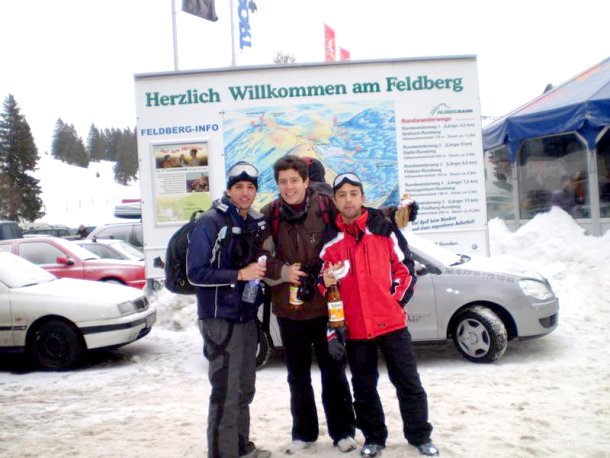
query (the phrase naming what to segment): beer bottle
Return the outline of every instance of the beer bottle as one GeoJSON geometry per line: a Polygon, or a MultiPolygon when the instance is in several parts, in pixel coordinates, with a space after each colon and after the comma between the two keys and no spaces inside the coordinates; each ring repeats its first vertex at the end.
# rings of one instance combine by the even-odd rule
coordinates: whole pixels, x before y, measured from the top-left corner
{"type": "Polygon", "coordinates": [[[345,321],[344,310],[343,302],[341,298],[339,289],[337,283],[328,287],[325,294],[325,298],[327,302],[329,322],[330,327],[335,328],[341,327],[345,325],[345,321]]]}
{"type": "MultiPolygon", "coordinates": [[[[292,310],[296,311],[301,310],[303,302],[299,295],[299,286],[301,285],[295,283],[291,283],[289,289],[289,303],[292,310]]],[[[301,263],[295,263],[295,266],[300,269],[301,263]]]]}
{"type": "Polygon", "coordinates": [[[414,201],[410,197],[409,193],[404,193],[401,199],[399,207],[395,214],[395,221],[398,228],[404,228],[408,225],[410,217],[410,205],[412,205],[414,201]]]}

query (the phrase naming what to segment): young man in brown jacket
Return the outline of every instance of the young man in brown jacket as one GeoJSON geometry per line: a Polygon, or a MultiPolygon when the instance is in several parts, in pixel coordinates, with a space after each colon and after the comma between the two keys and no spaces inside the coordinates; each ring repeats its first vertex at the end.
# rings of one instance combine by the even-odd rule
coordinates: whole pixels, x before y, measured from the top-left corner
{"type": "Polygon", "coordinates": [[[355,449],[355,422],[350,390],[344,369],[345,362],[339,364],[329,356],[326,336],[327,326],[327,314],[325,302],[319,291],[314,287],[320,264],[319,256],[324,240],[324,234],[336,215],[334,207],[329,198],[309,189],[308,168],[304,160],[295,156],[286,155],[274,163],[274,174],[280,193],[280,197],[262,209],[271,232],[265,243],[265,249],[274,255],[267,259],[267,277],[272,287],[272,302],[279,325],[285,353],[291,398],[292,430],[292,442],[285,447],[284,452],[291,455],[300,450],[313,447],[319,433],[318,419],[311,379],[312,347],[321,372],[322,400],[327,422],[328,432],[336,446],[344,453],[355,449]],[[292,306],[289,301],[291,283],[301,285],[303,303],[298,309],[292,306]]]}

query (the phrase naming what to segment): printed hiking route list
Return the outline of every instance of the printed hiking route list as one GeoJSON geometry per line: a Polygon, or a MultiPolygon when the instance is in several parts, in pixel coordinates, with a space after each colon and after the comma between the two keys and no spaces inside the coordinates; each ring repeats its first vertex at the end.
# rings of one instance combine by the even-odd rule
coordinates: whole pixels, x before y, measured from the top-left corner
{"type": "Polygon", "coordinates": [[[412,230],[441,230],[474,225],[485,204],[479,192],[482,177],[479,171],[480,163],[474,143],[476,123],[471,119],[459,119],[440,117],[403,119],[401,124],[402,174],[406,189],[416,197],[422,210],[412,230]]]}

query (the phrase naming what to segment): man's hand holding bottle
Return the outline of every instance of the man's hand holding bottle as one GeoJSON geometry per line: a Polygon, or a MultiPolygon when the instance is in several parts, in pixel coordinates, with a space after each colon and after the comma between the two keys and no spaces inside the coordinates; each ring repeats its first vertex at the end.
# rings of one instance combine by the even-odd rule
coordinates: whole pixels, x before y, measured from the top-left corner
{"type": "Polygon", "coordinates": [[[266,271],[266,263],[253,262],[238,271],[238,280],[243,281],[258,280],[262,280],[265,275],[266,271]]]}

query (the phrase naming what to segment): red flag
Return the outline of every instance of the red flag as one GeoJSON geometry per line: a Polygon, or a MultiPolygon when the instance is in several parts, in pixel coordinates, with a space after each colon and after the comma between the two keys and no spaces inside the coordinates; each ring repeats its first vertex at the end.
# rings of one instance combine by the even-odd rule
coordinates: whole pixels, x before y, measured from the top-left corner
{"type": "Polygon", "coordinates": [[[182,6],[182,10],[187,13],[197,16],[210,21],[217,21],[218,17],[216,16],[215,7],[215,0],[183,0],[182,6]]]}
{"type": "Polygon", "coordinates": [[[340,59],[341,61],[345,61],[350,60],[350,52],[347,50],[343,48],[339,48],[340,52],[340,59]]]}
{"type": "Polygon", "coordinates": [[[336,51],[335,32],[334,30],[325,24],[324,23],[325,47],[325,61],[336,61],[336,51]]]}

